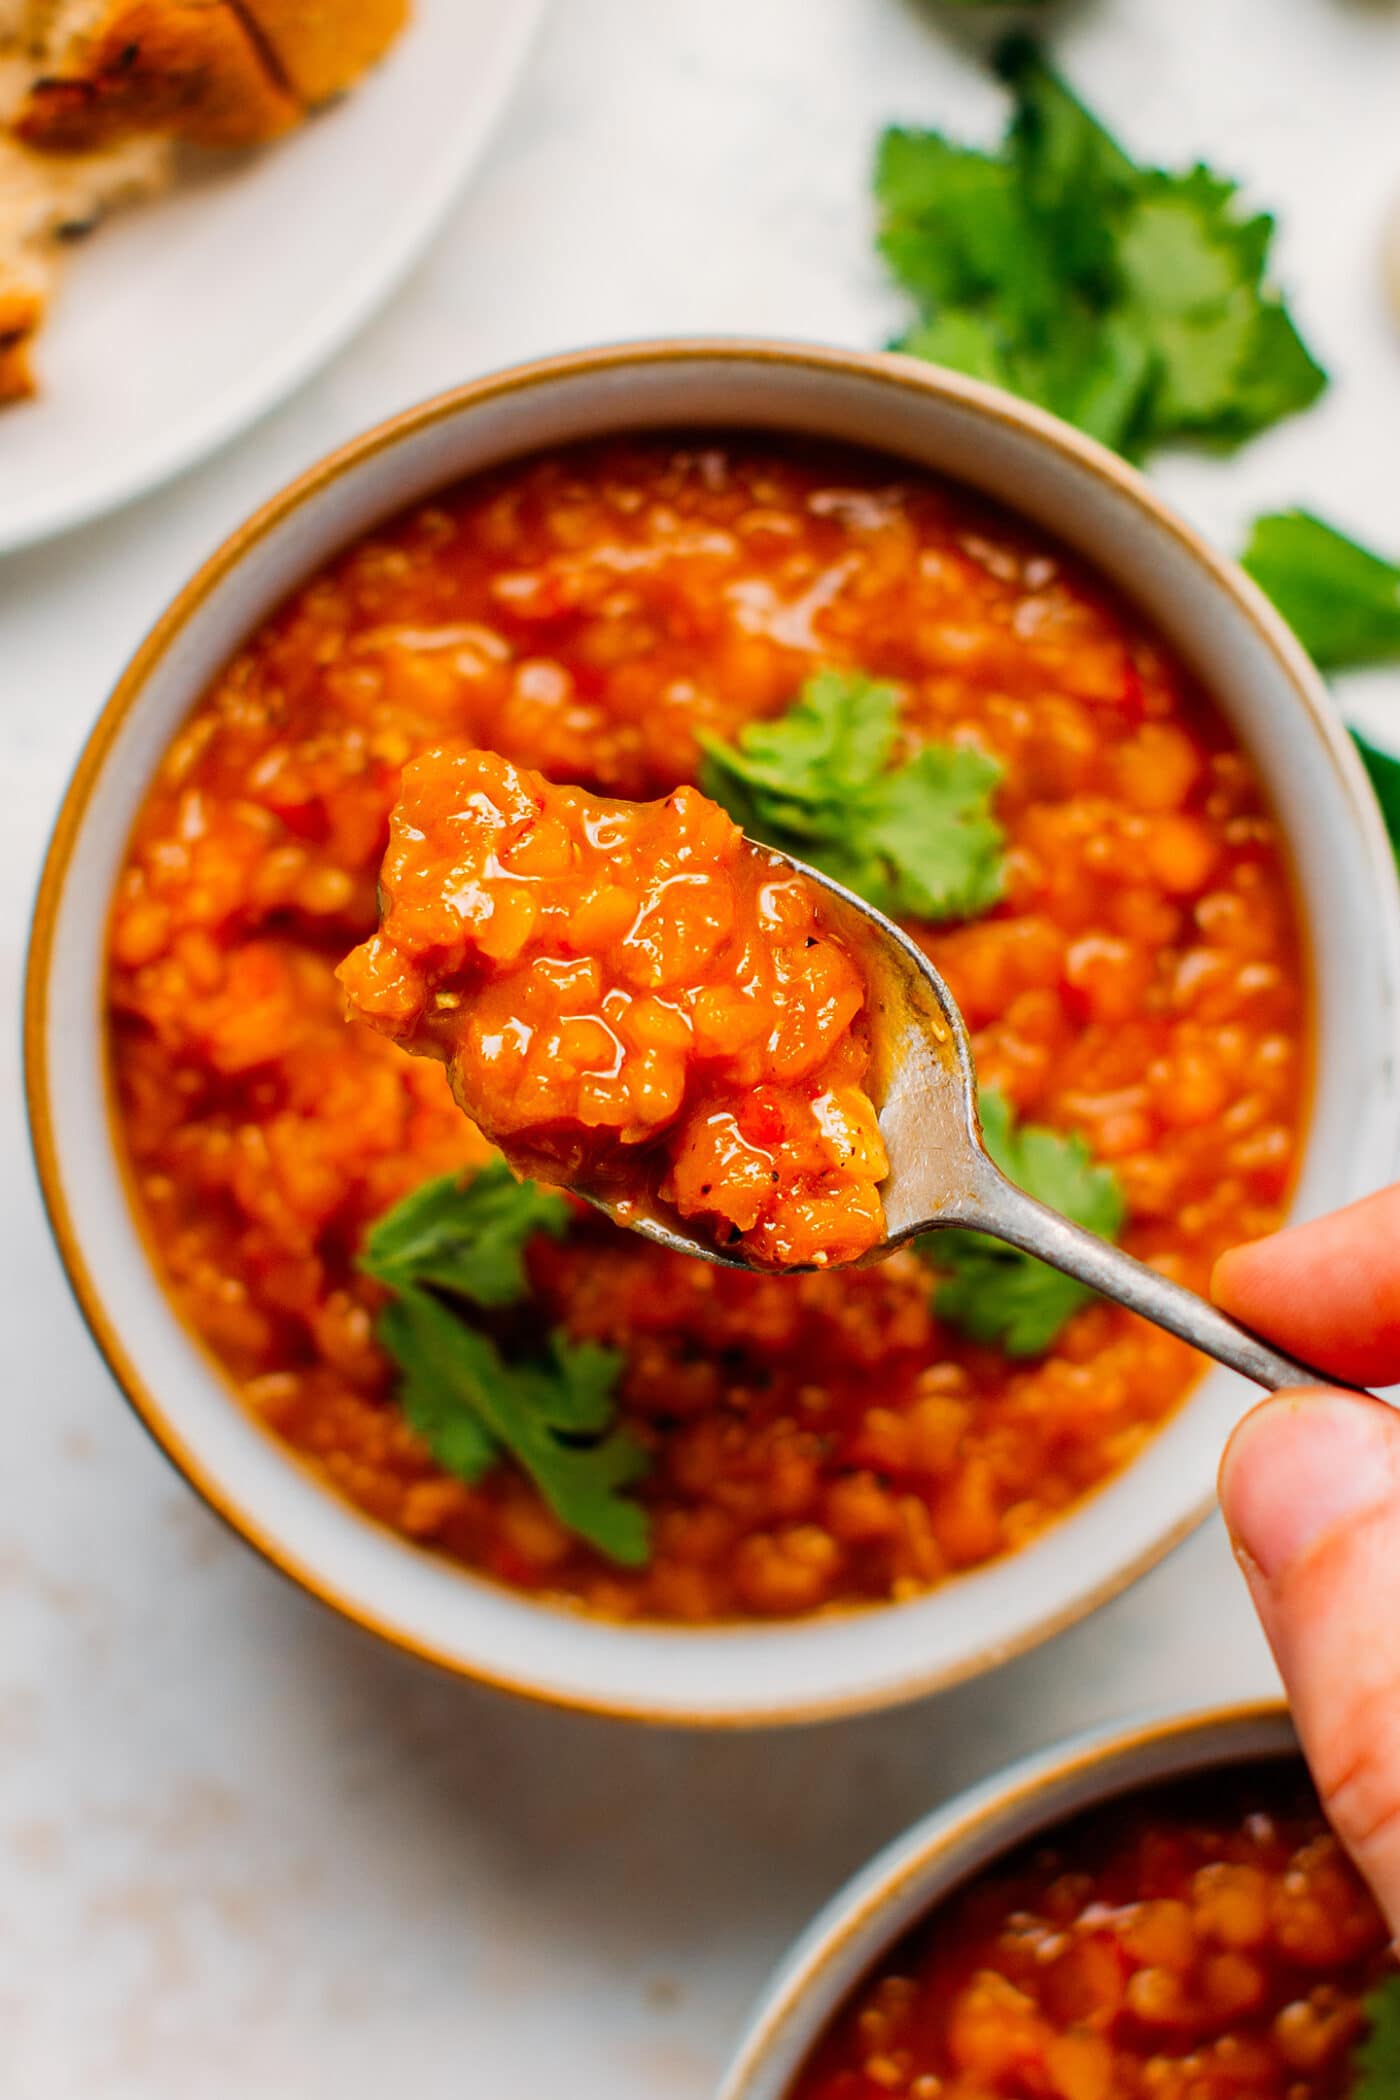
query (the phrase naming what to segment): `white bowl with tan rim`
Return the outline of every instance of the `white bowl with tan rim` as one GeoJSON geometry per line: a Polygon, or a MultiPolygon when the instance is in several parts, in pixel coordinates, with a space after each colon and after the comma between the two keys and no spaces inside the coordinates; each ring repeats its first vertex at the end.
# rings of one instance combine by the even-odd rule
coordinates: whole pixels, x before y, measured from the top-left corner
{"type": "Polygon", "coordinates": [[[1251,1393],[1230,1373],[1211,1372],[1132,1465],[1023,1550],[909,1602],[841,1611],[806,1621],[693,1629],[607,1623],[526,1599],[420,1550],[339,1502],[240,1409],[215,1364],[175,1316],[134,1227],[115,1140],[102,1040],[106,908],[133,820],[158,760],[210,679],[285,595],[358,535],[436,488],[523,455],[591,437],[650,428],[740,428],[850,442],[953,477],[1003,503],[1078,551],[1141,609],[1203,682],[1258,768],[1291,843],[1313,974],[1317,1082],[1294,1214],[1319,1213],[1380,1185],[1395,1173],[1400,1118],[1394,1057],[1400,965],[1400,909],[1393,858],[1364,772],[1310,663],[1252,584],[1179,521],[1128,466],[1066,426],[994,390],[906,359],[778,344],[700,341],[585,351],[488,378],[411,411],[336,452],[251,518],[184,588],[137,653],[100,718],[63,802],[38,898],[27,991],[26,1080],[37,1164],[56,1238],[83,1311],[117,1380],[160,1444],[209,1503],[276,1565],[356,1622],[454,1671],[559,1704],[664,1722],[710,1725],[770,1724],[882,1707],[966,1678],[1046,1638],[1122,1588],[1182,1538],[1211,1507],[1218,1454],[1251,1393]]]}
{"type": "Polygon", "coordinates": [[[1096,1732],[1026,1760],[950,1801],[886,1848],[832,1899],[794,1946],[765,1990],[716,2100],[783,2100],[825,2029],[864,1976],[914,1927],[979,1872],[1019,1846],[1077,1814],[1159,1782],[1263,1760],[1300,1757],[1291,1722],[1282,1703],[1266,1702],[1143,1722],[1096,1732]]]}

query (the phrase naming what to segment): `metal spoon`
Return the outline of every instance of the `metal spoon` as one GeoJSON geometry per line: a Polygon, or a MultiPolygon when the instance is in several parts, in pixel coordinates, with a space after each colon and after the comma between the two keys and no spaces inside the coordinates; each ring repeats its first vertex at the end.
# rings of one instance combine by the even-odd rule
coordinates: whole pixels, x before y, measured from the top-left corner
{"type": "MultiPolygon", "coordinates": [[[[1024,1193],[995,1168],[982,1143],[974,1074],[966,1025],[944,981],[918,947],[891,921],[841,885],[787,855],[773,854],[826,893],[826,922],[855,956],[867,979],[873,1051],[870,1086],[892,1170],[881,1187],[887,1238],[861,1258],[861,1265],[880,1260],[915,1235],[949,1227],[977,1229],[1027,1253],[1129,1308],[1268,1389],[1339,1381],[1288,1358],[1201,1298],[1024,1193]]],[[[590,1197],[616,1221],[671,1249],[726,1266],[750,1265],[698,1236],[668,1206],[590,1197]]]]}

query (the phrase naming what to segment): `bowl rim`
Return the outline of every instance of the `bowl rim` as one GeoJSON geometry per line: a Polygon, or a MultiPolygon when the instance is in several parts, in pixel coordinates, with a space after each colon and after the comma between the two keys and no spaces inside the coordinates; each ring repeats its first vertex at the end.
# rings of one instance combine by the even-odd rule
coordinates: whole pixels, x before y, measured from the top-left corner
{"type": "Polygon", "coordinates": [[[864,1974],[925,1917],[1007,1852],[1097,1805],[1203,1771],[1302,1754],[1288,1705],[1277,1696],[1140,1716],[1076,1733],[960,1790],[886,1845],[836,1891],[779,1961],[754,2006],[717,2089],[716,2100],[784,2100],[805,2059],[864,1974]],[[781,2088],[770,2084],[776,2055],[781,2088]]]}
{"type": "MultiPolygon", "coordinates": [[[[1211,1492],[1096,1585],[1028,1618],[1015,1635],[949,1663],[918,1667],[877,1688],[793,1698],[775,1706],[648,1702],[638,1697],[561,1688],[522,1672],[484,1665],[351,1598],[235,1497],[190,1448],[174,1416],[147,1384],[89,1269],[59,1163],[58,1107],[49,1069],[49,994],[66,876],[111,750],[156,669],[191,620],[253,550],[310,500],[396,444],[479,406],[579,378],[659,366],[757,365],[871,381],[899,392],[918,392],[1015,431],[1146,512],[1265,644],[1307,720],[1361,831],[1386,909],[1380,935],[1391,996],[1400,985],[1400,916],[1393,858],[1372,791],[1318,674],[1289,628],[1252,580],[1175,512],[1132,466],[1071,426],[1000,389],[903,355],[768,338],[686,336],[599,345],[513,365],[437,394],[370,427],[313,463],[235,527],[176,592],[130,657],[94,723],[66,785],[49,840],[35,898],[25,976],[22,1031],[25,1104],[35,1169],[51,1234],[82,1317],[111,1376],[153,1441],[215,1515],[276,1570],[361,1630],[458,1677],[562,1709],[669,1726],[721,1729],[814,1723],[899,1705],[951,1687],[1043,1644],[1120,1594],[1182,1544],[1216,1506],[1211,1492]]],[[[693,1629],[665,1627],[681,1643],[693,1629]]]]}

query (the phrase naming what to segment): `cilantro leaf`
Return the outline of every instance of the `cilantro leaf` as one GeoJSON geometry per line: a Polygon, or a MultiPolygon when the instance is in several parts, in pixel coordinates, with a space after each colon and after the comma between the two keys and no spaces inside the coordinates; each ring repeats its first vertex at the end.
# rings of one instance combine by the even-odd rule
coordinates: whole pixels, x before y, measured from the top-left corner
{"type": "Polygon", "coordinates": [[[997,762],[974,748],[928,745],[902,764],[891,762],[898,736],[898,690],[854,672],[828,669],[808,680],[795,704],[780,718],[745,726],[734,746],[706,737],[700,785],[751,835],[819,868],[884,911],[931,919],[971,917],[989,908],[1002,893],[1003,833],[990,814],[990,796],[1001,774],[997,762]]]}
{"type": "Polygon", "coordinates": [[[1328,374],[1315,360],[1282,301],[1274,300],[1260,306],[1250,349],[1250,369],[1235,375],[1233,406],[1220,412],[1214,430],[1202,428],[1200,435],[1228,450],[1312,404],[1328,386],[1328,374]]]}
{"type": "Polygon", "coordinates": [[[367,1238],[362,1263],[369,1273],[392,1288],[405,1279],[449,1291],[484,1309],[516,1302],[527,1290],[522,1252],[536,1230],[560,1237],[568,1224],[568,1205],[560,1195],[516,1178],[504,1161],[492,1159],[468,1179],[454,1173],[423,1184],[374,1225],[367,1238]]]}
{"type": "Polygon", "coordinates": [[[525,1471],[562,1524],[605,1555],[625,1566],[644,1565],[649,1553],[649,1521],[644,1508],[623,1492],[647,1471],[647,1453],[615,1420],[620,1353],[554,1331],[517,1351],[505,1351],[467,1317],[472,1309],[509,1307],[527,1299],[524,1245],[537,1230],[559,1235],[567,1226],[568,1206],[556,1194],[516,1180],[502,1162],[492,1162],[468,1181],[449,1175],[414,1192],[377,1224],[368,1238],[362,1266],[392,1293],[378,1316],[377,1337],[400,1371],[396,1397],[406,1419],[444,1469],[473,1484],[506,1456],[525,1471]]]}
{"type": "MultiPolygon", "coordinates": [[[[973,1340],[1000,1344],[1011,1357],[1043,1354],[1070,1316],[1094,1295],[1087,1288],[1032,1257],[981,1234],[957,1229],[927,1235],[917,1243],[920,1254],[942,1277],[934,1299],[936,1311],[973,1340]]],[[[995,1089],[986,1089],[980,1101],[984,1140],[992,1161],[1019,1187],[1102,1237],[1115,1238],[1126,1214],[1122,1191],[1111,1168],[1095,1162],[1083,1138],[1028,1124],[1017,1124],[1008,1101],[995,1089]]]]}
{"type": "Polygon", "coordinates": [[[1230,448],[1314,400],[1327,382],[1266,278],[1274,221],[1240,209],[1238,185],[1199,165],[1179,174],[1137,164],[1044,61],[1030,39],[1016,38],[1003,48],[997,65],[1014,98],[1013,118],[998,154],[975,151],[934,132],[889,129],[880,143],[875,172],[882,256],[918,308],[919,318],[894,347],[1017,391],[1133,457],[1176,439],[1230,448]]]}
{"type": "Polygon", "coordinates": [[[618,1492],[636,1483],[648,1470],[649,1458],[642,1446],[623,1429],[606,1427],[613,1414],[613,1389],[622,1361],[620,1353],[592,1344],[574,1344],[558,1333],[551,1338],[547,1362],[517,1370],[513,1389],[500,1384],[486,1395],[492,1429],[534,1480],[562,1524],[624,1566],[644,1565],[650,1553],[649,1520],[641,1506],[618,1492]]]}
{"type": "Polygon", "coordinates": [[[1282,306],[1257,292],[1274,229],[1269,216],[1240,217],[1235,208],[1236,186],[1198,167],[1179,177],[1149,172],[1122,220],[1117,258],[1125,311],[1154,360],[1149,406],[1151,431],[1228,447],[1241,442],[1313,399],[1324,381],[1282,306]]]}
{"type": "Polygon", "coordinates": [[[1001,770],[997,762],[973,748],[929,745],[905,766],[886,775],[864,840],[854,839],[854,888],[888,911],[903,911],[925,919],[970,918],[990,908],[1001,895],[1003,879],[1003,832],[986,811],[1001,770]]]}
{"type": "Polygon", "coordinates": [[[1009,359],[1001,334],[992,318],[974,309],[948,306],[922,320],[890,345],[893,349],[928,362],[949,366],[975,379],[1013,391],[1028,391],[1017,383],[1017,373],[1009,359]]]}
{"type": "Polygon", "coordinates": [[[1337,669],[1400,658],[1400,568],[1365,548],[1309,512],[1293,510],[1256,519],[1241,562],[1277,606],[1320,668],[1337,669]]]}
{"type": "Polygon", "coordinates": [[[1400,759],[1374,745],[1359,731],[1352,729],[1351,733],[1372,783],[1393,848],[1400,864],[1400,759]]]}
{"type": "Polygon", "coordinates": [[[938,135],[890,128],[879,144],[875,182],[883,214],[878,246],[893,275],[925,309],[948,308],[973,321],[973,309],[1012,274],[1022,233],[1021,213],[1013,169],[995,156],[950,143],[938,135]]]}
{"type": "Polygon", "coordinates": [[[527,1383],[538,1386],[540,1418],[559,1433],[578,1437],[599,1436],[610,1428],[614,1411],[614,1390],[622,1360],[619,1351],[590,1341],[576,1342],[558,1330],[549,1337],[545,1372],[528,1369],[522,1374],[527,1383]]]}
{"type": "Polygon", "coordinates": [[[1400,1975],[1388,1974],[1370,1992],[1362,2003],[1369,2025],[1354,2053],[1354,2082],[1352,2086],[1352,2100],[1396,2100],[1400,2092],[1400,1975]]]}
{"type": "Polygon", "coordinates": [[[487,1351],[491,1346],[463,1324],[436,1299],[410,1287],[382,1307],[376,1326],[377,1339],[401,1368],[397,1399],[404,1416],[445,1470],[474,1485],[500,1457],[500,1449],[481,1415],[463,1394],[463,1364],[477,1362],[478,1350],[487,1351]]]}
{"type": "MultiPolygon", "coordinates": [[[[1023,204],[1034,224],[1048,240],[1058,244],[1063,272],[1098,282],[1106,289],[1111,282],[1112,234],[1106,208],[1129,199],[1137,171],[1119,144],[1042,58],[1034,41],[1020,36],[1008,39],[997,55],[997,70],[1016,98],[1003,152],[1016,177],[1023,204]]],[[[1044,272],[1048,259],[1038,242],[1037,260],[1044,272]]]]}

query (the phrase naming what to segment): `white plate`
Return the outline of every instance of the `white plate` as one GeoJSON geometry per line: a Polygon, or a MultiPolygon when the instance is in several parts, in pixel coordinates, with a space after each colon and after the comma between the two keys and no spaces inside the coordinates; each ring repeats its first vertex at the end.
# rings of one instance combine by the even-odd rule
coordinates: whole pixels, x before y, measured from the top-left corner
{"type": "Polygon", "coordinates": [[[37,352],[41,392],[31,401],[0,410],[0,554],[102,513],[161,482],[227,440],[294,389],[362,324],[419,255],[477,159],[519,73],[544,0],[417,0],[416,17],[384,62],[347,97],[281,142],[252,155],[211,158],[172,194],[115,218],[75,251],[37,352]]]}

